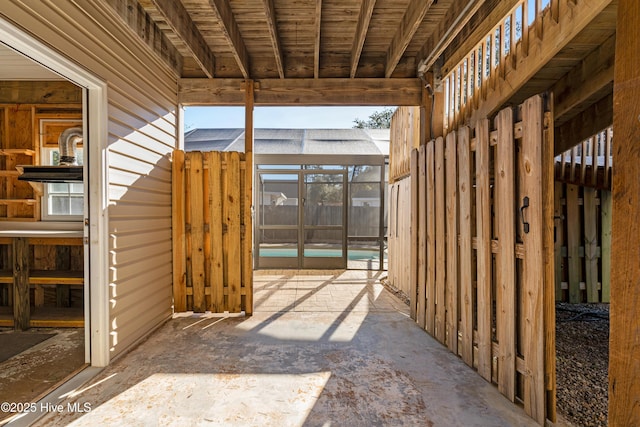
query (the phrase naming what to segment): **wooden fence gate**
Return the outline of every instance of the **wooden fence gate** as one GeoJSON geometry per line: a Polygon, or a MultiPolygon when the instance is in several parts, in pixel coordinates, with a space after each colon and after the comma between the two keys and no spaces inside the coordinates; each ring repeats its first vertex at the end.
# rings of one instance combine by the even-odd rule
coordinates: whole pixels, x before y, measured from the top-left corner
{"type": "Polygon", "coordinates": [[[512,401],[522,400],[526,413],[543,425],[547,419],[555,421],[555,336],[553,211],[553,115],[545,110],[547,102],[542,96],[533,96],[516,109],[508,108],[498,113],[492,131],[488,120],[480,120],[474,130],[464,126],[413,151],[411,176],[418,185],[413,186],[412,262],[412,314],[420,326],[458,355],[488,381],[496,383],[501,393],[512,401]]]}
{"type": "Polygon", "coordinates": [[[173,154],[173,227],[174,311],[179,312],[189,311],[200,312],[210,311],[216,313],[228,312],[235,313],[243,311],[248,314],[252,313],[253,297],[252,277],[251,162],[246,162],[244,153],[232,152],[187,152],[176,150],[173,154]]]}

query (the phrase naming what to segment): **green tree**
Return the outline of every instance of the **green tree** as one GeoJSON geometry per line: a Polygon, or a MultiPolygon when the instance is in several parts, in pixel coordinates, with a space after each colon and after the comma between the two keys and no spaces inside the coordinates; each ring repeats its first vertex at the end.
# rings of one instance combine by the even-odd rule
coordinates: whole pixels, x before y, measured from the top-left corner
{"type": "Polygon", "coordinates": [[[353,128],[366,129],[390,129],[391,122],[391,118],[395,112],[395,108],[385,108],[381,111],[377,111],[373,113],[369,116],[368,120],[355,119],[353,128]]]}

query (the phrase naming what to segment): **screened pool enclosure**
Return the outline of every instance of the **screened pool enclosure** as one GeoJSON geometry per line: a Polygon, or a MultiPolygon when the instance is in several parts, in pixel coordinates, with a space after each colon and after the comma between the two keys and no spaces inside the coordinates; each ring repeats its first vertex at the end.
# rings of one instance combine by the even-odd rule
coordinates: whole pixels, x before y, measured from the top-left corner
{"type": "MultiPolygon", "coordinates": [[[[341,129],[337,130],[315,129],[255,129],[254,134],[254,266],[258,269],[284,268],[299,269],[385,269],[386,229],[386,192],[389,134],[388,130],[341,129]]],[[[185,150],[218,151],[242,151],[245,142],[243,129],[197,129],[185,134],[185,150]]]]}

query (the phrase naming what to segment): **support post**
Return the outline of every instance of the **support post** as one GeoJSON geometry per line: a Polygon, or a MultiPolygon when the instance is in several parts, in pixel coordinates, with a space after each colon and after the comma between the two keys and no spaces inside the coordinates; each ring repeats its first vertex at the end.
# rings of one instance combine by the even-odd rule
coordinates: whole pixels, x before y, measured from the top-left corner
{"type": "Polygon", "coordinates": [[[637,401],[640,394],[640,336],[640,317],[637,313],[637,308],[640,304],[640,265],[638,261],[638,240],[640,236],[640,172],[637,165],[640,161],[640,151],[637,146],[640,139],[640,105],[637,101],[640,94],[640,40],[637,36],[637,30],[640,19],[640,3],[636,0],[622,0],[618,2],[614,86],[614,127],[615,131],[613,183],[612,188],[613,205],[612,210],[613,216],[611,254],[611,284],[608,424],[614,426],[640,425],[640,406],[637,401]]]}
{"type": "Polygon", "coordinates": [[[28,239],[24,237],[16,237],[13,241],[13,264],[14,288],[13,297],[14,325],[14,330],[29,330],[30,318],[29,275],[29,248],[28,239]]]}
{"type": "Polygon", "coordinates": [[[255,88],[253,80],[245,80],[245,182],[244,209],[242,213],[244,217],[244,225],[243,238],[244,242],[243,261],[243,286],[245,290],[245,305],[244,309],[247,315],[251,315],[253,311],[253,268],[252,245],[253,241],[251,208],[253,199],[253,159],[254,125],[253,117],[255,96],[254,90],[255,88]]]}

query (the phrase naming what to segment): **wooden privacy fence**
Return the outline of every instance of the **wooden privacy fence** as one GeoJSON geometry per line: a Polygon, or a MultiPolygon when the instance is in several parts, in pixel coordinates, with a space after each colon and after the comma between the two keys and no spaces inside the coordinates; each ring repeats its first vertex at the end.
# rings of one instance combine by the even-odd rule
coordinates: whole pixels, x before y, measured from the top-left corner
{"type": "Polygon", "coordinates": [[[610,302],[610,283],[612,208],[611,187],[613,130],[611,127],[589,138],[566,152],[555,158],[555,266],[556,300],[574,303],[587,302],[610,302]]]}
{"type": "Polygon", "coordinates": [[[610,302],[610,285],[612,206],[611,191],[564,183],[556,181],[555,186],[555,268],[556,300],[574,303],[589,302],[610,302]]]}
{"type": "Polygon", "coordinates": [[[392,183],[409,175],[410,171],[410,156],[413,149],[419,146],[420,142],[420,107],[412,107],[402,106],[397,108],[391,119],[389,174],[389,182],[392,183]]]}
{"type": "Polygon", "coordinates": [[[488,120],[479,120],[474,130],[464,126],[412,152],[412,229],[411,314],[420,326],[478,371],[486,380],[497,384],[500,392],[512,401],[523,401],[525,412],[540,423],[555,419],[555,333],[553,249],[553,164],[552,115],[545,110],[545,98],[535,95],[516,109],[507,108],[498,113],[492,131],[488,120]]]}
{"type": "Polygon", "coordinates": [[[556,180],[564,182],[593,188],[611,190],[611,179],[613,160],[613,128],[609,127],[568,150],[556,157],[555,168],[556,180]]]}
{"type": "Polygon", "coordinates": [[[176,149],[173,153],[173,176],[174,308],[176,312],[192,311],[197,312],[239,312],[252,313],[252,293],[251,182],[251,162],[246,162],[244,153],[232,152],[184,152],[176,149]]]}
{"type": "Polygon", "coordinates": [[[409,296],[410,272],[411,258],[410,254],[411,242],[411,178],[407,177],[396,181],[390,185],[389,196],[390,203],[389,208],[387,240],[388,244],[388,277],[389,283],[409,296]]]}

